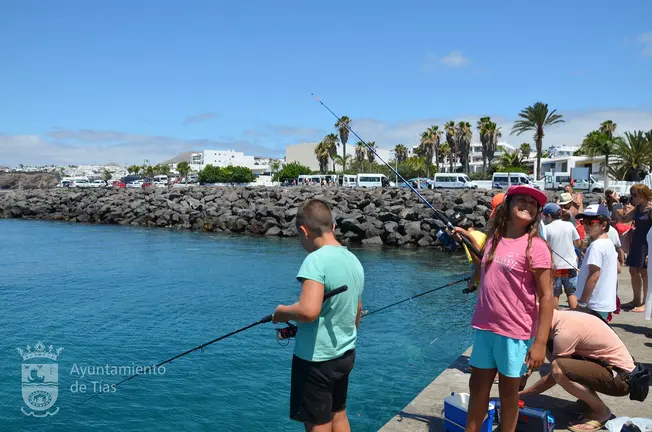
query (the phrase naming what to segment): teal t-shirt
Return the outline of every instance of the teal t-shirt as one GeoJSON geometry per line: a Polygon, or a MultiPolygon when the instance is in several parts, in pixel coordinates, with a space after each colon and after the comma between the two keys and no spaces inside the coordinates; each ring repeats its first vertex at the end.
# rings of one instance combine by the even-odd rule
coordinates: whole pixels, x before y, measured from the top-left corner
{"type": "Polygon", "coordinates": [[[325,285],[325,293],[340,287],[346,284],[348,290],[325,301],[318,319],[309,323],[299,323],[295,343],[294,355],[308,361],[325,361],[337,358],[349,350],[355,348],[357,333],[355,321],[364,286],[364,270],[356,256],[343,246],[324,246],[311,253],[305,258],[296,278],[301,282],[306,279],[316,281],[325,285]]]}

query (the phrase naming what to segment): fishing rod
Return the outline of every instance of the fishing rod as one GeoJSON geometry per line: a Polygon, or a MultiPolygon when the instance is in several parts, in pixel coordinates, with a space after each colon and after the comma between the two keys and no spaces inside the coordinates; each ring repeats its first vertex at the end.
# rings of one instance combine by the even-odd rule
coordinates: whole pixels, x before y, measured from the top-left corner
{"type": "MultiPolygon", "coordinates": [[[[273,314],[270,314],[251,324],[217,338],[193,348],[166,360],[154,366],[148,367],[141,373],[135,374],[111,386],[113,392],[117,386],[138,376],[144,374],[150,370],[157,369],[161,366],[186,355],[198,350],[203,351],[205,347],[251,328],[258,325],[271,322],[273,318],[273,314]]],[[[348,286],[345,285],[328,292],[323,295],[323,302],[334,296],[342,293],[348,290],[348,286]]],[[[105,392],[100,391],[81,403],[84,403],[105,392]]]]}
{"type": "MultiPolygon", "coordinates": [[[[361,142],[382,162],[394,172],[412,191],[416,193],[419,198],[428,206],[447,227],[452,233],[454,227],[443,212],[437,209],[418,192],[416,188],[415,188],[388,163],[380,157],[374,148],[372,147],[345,123],[313,93],[310,94],[327,110],[338,120],[339,124],[343,125],[361,142]]],[[[482,258],[482,253],[475,247],[471,241],[463,236],[459,236],[461,240],[473,254],[481,260],[482,258]]]]}

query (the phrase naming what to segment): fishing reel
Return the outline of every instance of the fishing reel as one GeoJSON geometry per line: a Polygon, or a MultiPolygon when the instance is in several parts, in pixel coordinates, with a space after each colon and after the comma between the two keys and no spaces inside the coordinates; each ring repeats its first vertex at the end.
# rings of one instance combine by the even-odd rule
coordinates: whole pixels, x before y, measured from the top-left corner
{"type": "Polygon", "coordinates": [[[451,252],[456,252],[458,245],[454,238],[445,230],[439,229],[436,233],[437,239],[441,242],[445,249],[451,252]]]}
{"type": "Polygon", "coordinates": [[[477,286],[474,284],[473,286],[463,289],[463,294],[469,294],[474,292],[477,291],[477,286]]]}
{"type": "Polygon", "coordinates": [[[282,346],[286,346],[290,343],[289,339],[296,337],[297,332],[299,327],[289,322],[286,321],[287,327],[281,328],[276,328],[276,338],[278,343],[282,346]],[[284,340],[288,341],[285,345],[280,342],[284,340]]]}

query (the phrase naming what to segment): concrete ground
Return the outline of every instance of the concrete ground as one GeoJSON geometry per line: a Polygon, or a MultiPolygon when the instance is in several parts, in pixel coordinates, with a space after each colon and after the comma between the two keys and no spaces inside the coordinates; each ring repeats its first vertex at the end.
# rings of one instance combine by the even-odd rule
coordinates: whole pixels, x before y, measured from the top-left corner
{"type": "MultiPolygon", "coordinates": [[[[429,385],[409,404],[382,428],[380,432],[408,431],[419,432],[444,431],[443,410],[443,399],[453,393],[468,393],[468,382],[470,375],[466,370],[472,346],[429,385]]],[[[645,321],[643,313],[638,313],[621,311],[619,315],[614,315],[611,325],[625,343],[636,361],[643,363],[652,371],[652,340],[644,335],[652,329],[652,321],[645,321]]],[[[578,417],[578,407],[574,398],[558,385],[541,395],[524,398],[526,406],[549,409],[556,418],[556,430],[566,430],[569,421],[574,420],[578,417]]],[[[652,391],[645,402],[632,401],[627,397],[618,398],[600,395],[603,400],[611,409],[614,415],[621,416],[652,418],[652,391]]],[[[619,276],[619,297],[622,303],[629,302],[632,298],[631,284],[627,267],[619,276]]],[[[539,376],[536,372],[527,383],[532,385],[539,376]]],[[[491,396],[498,397],[498,386],[494,385],[491,396]]],[[[550,369],[547,363],[540,372],[544,375],[550,369]]],[[[562,304],[565,298],[562,294],[562,304]]]]}

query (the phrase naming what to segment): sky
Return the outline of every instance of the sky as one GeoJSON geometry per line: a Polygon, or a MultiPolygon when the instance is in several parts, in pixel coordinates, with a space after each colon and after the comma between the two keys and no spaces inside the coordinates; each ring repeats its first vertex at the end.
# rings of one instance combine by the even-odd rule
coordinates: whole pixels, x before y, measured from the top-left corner
{"type": "Polygon", "coordinates": [[[502,128],[503,140],[517,147],[523,142],[533,143],[531,134],[509,135],[514,120],[522,109],[540,100],[564,116],[566,122],[546,130],[544,145],[579,145],[584,135],[609,118],[618,124],[617,132],[652,129],[652,3],[648,0],[617,2],[610,0],[553,0],[543,3],[464,1],[327,1],[169,1],[5,0],[0,7],[0,165],[35,164],[131,163],[161,162],[187,150],[232,149],[251,155],[282,157],[288,144],[318,141],[334,129],[335,118],[310,95],[314,93],[339,116],[350,116],[355,133],[383,148],[416,144],[419,133],[432,124],[466,120],[474,125],[481,116],[490,116],[502,128]]]}

